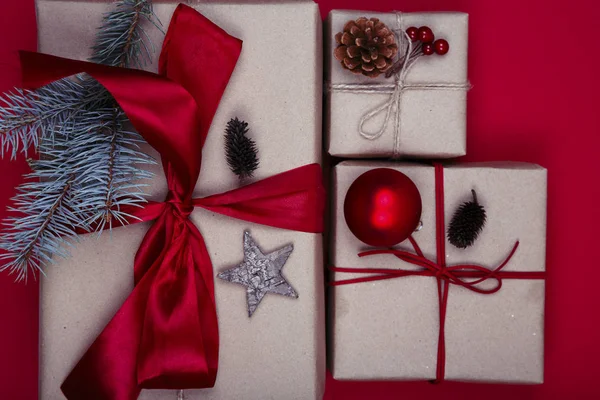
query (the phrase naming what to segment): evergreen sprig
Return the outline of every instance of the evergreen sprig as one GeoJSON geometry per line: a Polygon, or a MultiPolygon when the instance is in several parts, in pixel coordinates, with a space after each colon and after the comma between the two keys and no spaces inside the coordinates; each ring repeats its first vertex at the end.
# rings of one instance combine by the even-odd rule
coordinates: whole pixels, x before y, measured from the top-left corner
{"type": "Polygon", "coordinates": [[[156,163],[152,158],[140,150],[140,144],[144,143],[143,139],[137,132],[127,129],[128,121],[123,111],[118,108],[112,110],[108,109],[104,110],[105,118],[98,119],[96,115],[89,123],[99,122],[91,127],[96,136],[84,140],[80,143],[71,143],[72,147],[80,149],[81,153],[77,156],[78,162],[74,167],[79,168],[76,174],[78,180],[85,189],[85,197],[80,198],[80,204],[86,211],[85,223],[99,233],[106,227],[112,228],[113,220],[120,225],[127,223],[128,214],[121,207],[128,206],[138,207],[146,202],[143,182],[152,178],[153,174],[142,167],[156,163]]]}
{"type": "Polygon", "coordinates": [[[236,117],[228,122],[225,135],[225,149],[227,162],[231,170],[241,179],[252,177],[254,172],[259,167],[258,152],[256,144],[253,140],[246,136],[248,132],[248,123],[240,120],[236,117]]]}
{"type": "Polygon", "coordinates": [[[143,27],[143,22],[148,21],[161,30],[160,23],[154,14],[152,8],[151,0],[122,0],[116,4],[114,9],[104,16],[102,26],[97,34],[95,43],[92,48],[93,54],[90,61],[102,64],[123,67],[143,67],[146,62],[150,62],[154,47],[143,27]]]}
{"type": "MultiPolygon", "coordinates": [[[[19,152],[27,156],[32,147],[37,150],[41,138],[53,138],[55,134],[69,135],[78,128],[75,123],[76,115],[83,110],[92,109],[106,101],[106,94],[98,90],[89,90],[80,79],[63,79],[52,83],[35,91],[17,89],[13,92],[5,93],[0,100],[2,107],[0,107],[0,148],[2,159],[8,152],[13,160],[19,152]]],[[[91,82],[85,83],[89,86],[91,82]]]]}
{"type": "MultiPolygon", "coordinates": [[[[13,158],[19,153],[25,153],[32,147],[39,153],[39,159],[29,161],[32,170],[25,183],[18,187],[12,210],[17,213],[5,221],[6,228],[0,235],[0,249],[6,251],[0,257],[5,263],[0,266],[0,271],[8,270],[20,280],[26,280],[29,272],[42,271],[44,266],[52,262],[52,256],[68,256],[66,246],[75,238],[77,233],[93,231],[101,232],[115,221],[120,224],[128,222],[124,206],[142,206],[145,201],[142,181],[153,176],[143,167],[155,162],[139,148],[143,140],[139,134],[126,128],[128,124],[127,118],[108,91],[95,80],[85,75],[60,80],[35,91],[18,90],[4,96],[5,107],[0,107],[0,131],[2,155],[10,153],[13,158]]],[[[113,11],[106,14],[97,35],[91,60],[99,63],[124,67],[141,66],[149,60],[152,47],[142,27],[144,21],[152,21],[157,27],[150,0],[120,0],[113,11]]]]}

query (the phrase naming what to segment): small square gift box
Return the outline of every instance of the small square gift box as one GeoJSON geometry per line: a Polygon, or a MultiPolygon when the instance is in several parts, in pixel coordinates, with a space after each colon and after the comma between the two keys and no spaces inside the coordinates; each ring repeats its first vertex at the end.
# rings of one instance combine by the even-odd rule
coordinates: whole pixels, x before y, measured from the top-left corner
{"type": "Polygon", "coordinates": [[[467,76],[468,14],[455,12],[423,13],[381,13],[362,11],[333,10],[327,19],[325,35],[325,74],[327,97],[325,112],[325,125],[328,151],[332,156],[359,158],[398,158],[402,157],[421,158],[448,158],[466,155],[466,103],[467,91],[470,87],[467,76]]]}
{"type": "MultiPolygon", "coordinates": [[[[322,399],[325,377],[325,324],[322,241],[324,194],[321,178],[322,37],[318,6],[312,2],[191,2],[186,7],[175,1],[156,1],[152,7],[153,17],[161,20],[165,35],[142,17],[148,39],[157,46],[145,69],[158,75],[113,68],[109,70],[54,58],[44,60],[40,73],[52,68],[51,75],[81,67],[109,87],[135,127],[155,149],[144,149],[164,164],[151,167],[155,175],[148,188],[150,203],[137,214],[143,222],[80,238],[66,259],[58,258],[47,268],[40,294],[40,400],[137,399],[322,399]],[[259,156],[242,182],[229,168],[225,150],[238,145],[229,141],[231,131],[243,145],[247,132],[259,156]],[[135,100],[121,101],[130,94],[135,100]]],[[[113,2],[89,2],[37,0],[40,52],[81,61],[89,59],[104,14],[115,11],[113,2]]],[[[143,2],[125,2],[122,13],[111,17],[130,22],[131,6],[143,2]]]]}
{"type": "Polygon", "coordinates": [[[334,378],[342,380],[446,380],[541,384],[543,379],[546,207],[547,171],[540,166],[521,163],[490,163],[455,165],[445,167],[404,163],[347,161],[334,168],[330,286],[329,357],[334,378]]]}

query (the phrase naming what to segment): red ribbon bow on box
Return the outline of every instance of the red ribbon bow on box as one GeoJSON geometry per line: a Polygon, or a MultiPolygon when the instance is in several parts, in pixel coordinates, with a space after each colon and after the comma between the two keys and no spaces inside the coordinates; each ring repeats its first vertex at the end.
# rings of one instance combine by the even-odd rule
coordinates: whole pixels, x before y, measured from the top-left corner
{"type": "Polygon", "coordinates": [[[170,192],[163,203],[150,202],[144,209],[127,210],[138,219],[131,222],[156,220],[145,236],[135,257],[135,287],[123,305],[62,384],[63,392],[69,400],[135,400],[142,388],[169,389],[205,388],[214,386],[217,374],[219,341],[212,266],[202,235],[188,218],[195,206],[235,218],[275,227],[314,233],[322,232],[325,193],[322,185],[320,165],[307,165],[228,192],[193,200],[192,193],[199,176],[202,150],[213,117],[241,51],[241,41],[231,36],[190,7],[179,5],[174,14],[164,42],[159,64],[159,74],[74,61],[41,54],[22,52],[21,57],[24,83],[27,87],[36,88],[58,79],[85,71],[109,90],[141,135],[160,153],[170,192]]]}
{"type": "Polygon", "coordinates": [[[439,329],[437,359],[436,378],[433,382],[438,383],[444,380],[445,374],[445,323],[449,289],[450,284],[458,285],[477,293],[489,295],[495,293],[501,289],[503,279],[545,279],[545,272],[507,271],[501,271],[508,263],[515,253],[519,245],[518,240],[514,245],[508,256],[499,266],[492,270],[482,266],[473,264],[463,264],[451,266],[446,265],[444,214],[444,187],[443,166],[435,163],[436,246],[436,261],[427,259],[412,236],[408,238],[416,253],[393,249],[387,249],[373,250],[359,253],[359,257],[381,254],[390,254],[395,256],[399,259],[422,268],[421,270],[407,270],[388,268],[358,268],[328,267],[332,271],[342,273],[356,273],[369,275],[362,277],[330,282],[329,286],[338,286],[373,281],[399,278],[409,276],[423,276],[436,278],[437,282],[439,309],[439,329]],[[490,289],[478,286],[489,279],[496,282],[490,289]]]}

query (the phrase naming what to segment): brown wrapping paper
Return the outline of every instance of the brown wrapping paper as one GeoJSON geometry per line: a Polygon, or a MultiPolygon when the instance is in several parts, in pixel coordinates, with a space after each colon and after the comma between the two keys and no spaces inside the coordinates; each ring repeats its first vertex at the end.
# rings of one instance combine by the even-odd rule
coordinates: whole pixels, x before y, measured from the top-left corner
{"type": "MultiPolygon", "coordinates": [[[[197,209],[191,217],[203,235],[213,263],[220,336],[220,363],[216,386],[211,389],[185,391],[186,400],[201,399],[321,399],[324,388],[325,370],[324,297],[322,262],[322,236],[278,229],[236,220],[197,209]],[[295,248],[284,269],[284,275],[299,294],[298,300],[267,294],[251,319],[247,317],[245,288],[216,279],[217,273],[235,265],[243,259],[242,236],[247,228],[264,251],[271,251],[292,242],[295,248]]],[[[195,193],[197,197],[229,190],[239,185],[237,178],[228,169],[224,155],[223,133],[228,120],[235,116],[250,122],[250,135],[257,142],[261,164],[253,180],[259,180],[295,167],[321,161],[321,125],[322,61],[321,23],[317,6],[308,0],[276,4],[188,3],[230,33],[244,40],[242,54],[215,117],[204,148],[202,170],[195,193]],[[294,51],[289,51],[289,43],[294,43],[294,51]]],[[[49,267],[41,287],[40,370],[40,400],[64,399],[59,387],[68,373],[118,309],[133,287],[133,257],[149,225],[145,223],[117,229],[100,237],[85,236],[72,250],[72,257],[49,267]]],[[[86,59],[103,14],[112,7],[109,3],[37,0],[40,51],[69,58],[86,59]]],[[[166,182],[159,166],[150,190],[152,199],[163,200],[166,193],[166,182]]],[[[155,2],[154,10],[166,29],[177,2],[163,3],[155,2]]],[[[140,395],[141,400],[176,399],[176,391],[146,390],[140,395]]],[[[149,27],[148,31],[157,47],[153,62],[147,69],[155,72],[163,34],[149,27]]]]}
{"type": "MultiPolygon", "coordinates": [[[[330,360],[335,378],[345,380],[427,380],[435,378],[439,322],[439,314],[436,279],[432,277],[406,277],[331,288],[330,360]]],[[[543,280],[517,280],[505,279],[501,291],[490,295],[481,295],[454,285],[450,286],[446,322],[446,380],[526,383],[542,383],[543,377],[544,298],[545,284],[543,280]]],[[[520,163],[482,163],[447,166],[444,170],[445,227],[460,203],[471,199],[471,189],[475,189],[480,203],[485,207],[488,219],[485,227],[474,245],[465,250],[458,249],[446,242],[447,265],[469,262],[492,268],[498,266],[507,256],[517,239],[521,244],[504,271],[545,271],[546,203],[546,169],[535,165],[520,163]]],[[[338,267],[370,267],[414,269],[415,267],[388,255],[358,258],[357,253],[368,248],[349,231],[344,218],[343,207],[345,195],[352,182],[365,171],[378,167],[394,168],[408,175],[418,187],[423,201],[422,229],[413,235],[427,258],[435,260],[435,224],[434,167],[426,165],[403,163],[346,161],[334,168],[332,221],[331,264],[338,267]]],[[[332,280],[347,279],[365,275],[332,273],[332,280]]],[[[402,243],[398,248],[411,251],[410,243],[402,243]]]]}
{"type": "MultiPolygon", "coordinates": [[[[328,151],[331,155],[355,158],[405,156],[424,158],[446,158],[466,155],[466,90],[409,90],[402,93],[400,101],[400,124],[398,134],[398,153],[394,154],[395,143],[394,122],[393,117],[379,139],[369,140],[361,136],[358,129],[361,118],[364,114],[384,103],[390,98],[390,94],[350,93],[329,89],[326,104],[326,131],[328,151]]],[[[437,37],[447,39],[451,50],[444,56],[421,57],[409,71],[404,82],[408,84],[424,83],[447,84],[467,84],[468,15],[463,13],[400,13],[402,30],[412,26],[419,27],[425,25],[431,27],[437,37]]],[[[326,24],[325,43],[325,80],[330,84],[371,84],[394,83],[393,78],[387,79],[382,75],[376,78],[369,78],[346,71],[333,56],[333,50],[336,46],[334,35],[343,29],[344,23],[362,16],[378,18],[392,29],[398,29],[397,15],[393,13],[379,13],[364,11],[335,10],[330,13],[326,24]]],[[[377,132],[384,122],[385,112],[381,112],[363,127],[366,132],[377,132]]]]}

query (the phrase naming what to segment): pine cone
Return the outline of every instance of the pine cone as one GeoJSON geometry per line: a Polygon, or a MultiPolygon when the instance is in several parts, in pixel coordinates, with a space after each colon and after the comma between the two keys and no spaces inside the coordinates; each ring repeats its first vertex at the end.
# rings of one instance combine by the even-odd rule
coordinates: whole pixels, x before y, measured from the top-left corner
{"type": "Polygon", "coordinates": [[[242,179],[248,178],[253,176],[253,172],[258,168],[259,164],[257,147],[254,141],[246,136],[248,132],[248,123],[240,120],[236,117],[228,122],[226,130],[225,139],[226,160],[231,170],[242,179]]]}
{"type": "Polygon", "coordinates": [[[476,193],[472,190],[473,201],[463,203],[456,211],[450,223],[448,230],[448,239],[451,244],[458,248],[464,249],[472,245],[478,237],[486,222],[486,213],[484,208],[478,203],[476,193]]]}
{"type": "Polygon", "coordinates": [[[371,18],[361,17],[357,19],[349,21],[344,26],[343,31],[336,34],[335,39],[338,45],[334,52],[335,58],[341,62],[342,67],[349,70],[354,73],[361,73],[366,76],[374,78],[386,71],[393,65],[392,59],[397,55],[398,47],[394,33],[382,22],[376,18],[371,18]]]}

